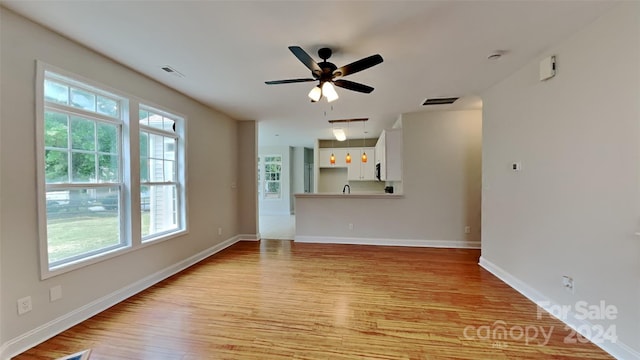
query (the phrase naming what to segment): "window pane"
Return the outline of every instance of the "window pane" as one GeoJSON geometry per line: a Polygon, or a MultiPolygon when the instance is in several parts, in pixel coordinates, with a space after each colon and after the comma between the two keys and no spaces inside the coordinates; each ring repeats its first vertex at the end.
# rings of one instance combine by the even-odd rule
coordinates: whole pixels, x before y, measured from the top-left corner
{"type": "Polygon", "coordinates": [[[148,182],[149,180],[149,159],[145,158],[140,158],[140,182],[148,182]]]}
{"type": "Polygon", "coordinates": [[[118,182],[118,159],[117,155],[98,155],[99,163],[99,182],[118,182]]]}
{"type": "Polygon", "coordinates": [[[90,120],[84,119],[79,117],[71,116],[71,123],[72,149],[81,150],[88,150],[90,151],[95,149],[95,122],[90,120]]]}
{"type": "Polygon", "coordinates": [[[149,112],[148,122],[148,126],[159,129],[163,129],[163,116],[155,113],[149,112]]]}
{"type": "Polygon", "coordinates": [[[46,183],[60,183],[69,181],[68,170],[68,151],[46,150],[45,153],[45,173],[46,183]]]}
{"type": "Polygon", "coordinates": [[[96,108],[95,104],[96,100],[95,95],[89,92],[79,89],[71,88],[71,106],[83,109],[89,111],[96,112],[96,108]]]}
{"type": "Polygon", "coordinates": [[[168,130],[173,131],[174,122],[172,119],[168,118],[165,117],[164,120],[163,124],[163,128],[164,130],[168,130]]]}
{"type": "Polygon", "coordinates": [[[148,157],[149,154],[148,147],[149,144],[148,133],[144,132],[140,132],[140,156],[143,157],[148,157]]]}
{"type": "Polygon", "coordinates": [[[163,160],[155,159],[149,159],[149,163],[150,167],[149,172],[149,181],[154,182],[163,182],[164,180],[164,162],[163,160]]]}
{"type": "Polygon", "coordinates": [[[50,265],[100,251],[108,248],[123,245],[120,239],[119,208],[120,210],[119,191],[117,187],[101,189],[79,189],[60,191],[50,191],[46,193],[48,251],[50,265]]]}
{"type": "Polygon", "coordinates": [[[176,139],[168,137],[164,137],[164,159],[169,160],[175,160],[175,151],[176,139]]]}
{"type": "Polygon", "coordinates": [[[64,85],[48,80],[45,80],[44,85],[44,96],[46,101],[51,101],[60,103],[64,104],[68,104],[68,98],[69,96],[68,91],[68,87],[64,85]]]}
{"type": "Polygon", "coordinates": [[[66,149],[68,146],[68,115],[47,111],[45,114],[45,147],[57,147],[66,149]]]}
{"type": "Polygon", "coordinates": [[[119,113],[119,105],[117,101],[112,99],[101,96],[97,96],[97,113],[103,114],[114,117],[118,117],[119,113]]]}
{"type": "Polygon", "coordinates": [[[171,182],[175,181],[176,174],[175,173],[175,161],[164,161],[164,181],[171,182]]]}
{"type": "Polygon", "coordinates": [[[177,208],[176,185],[153,185],[151,186],[141,186],[141,207],[142,215],[141,224],[143,237],[149,237],[161,232],[177,229],[177,208]]]}
{"type": "Polygon", "coordinates": [[[95,169],[96,166],[95,161],[95,154],[93,153],[89,154],[83,153],[72,152],[72,182],[76,183],[81,182],[94,182],[96,178],[95,169]]]}
{"type": "Polygon", "coordinates": [[[148,122],[149,112],[145,110],[139,110],[139,120],[140,124],[148,125],[149,121],[148,122]]]}
{"type": "Polygon", "coordinates": [[[140,181],[142,182],[146,182],[150,181],[149,176],[149,163],[148,159],[145,157],[140,159],[140,181]]]}
{"type": "Polygon", "coordinates": [[[116,125],[110,124],[98,123],[97,127],[98,143],[98,151],[101,152],[113,154],[117,154],[118,152],[117,143],[118,145],[117,133],[117,129],[116,125]]]}
{"type": "Polygon", "coordinates": [[[163,136],[156,135],[152,134],[149,134],[149,158],[164,159],[164,143],[163,136]]]}
{"type": "Polygon", "coordinates": [[[278,193],[280,188],[280,184],[277,182],[268,182],[267,192],[272,193],[278,193]]]}

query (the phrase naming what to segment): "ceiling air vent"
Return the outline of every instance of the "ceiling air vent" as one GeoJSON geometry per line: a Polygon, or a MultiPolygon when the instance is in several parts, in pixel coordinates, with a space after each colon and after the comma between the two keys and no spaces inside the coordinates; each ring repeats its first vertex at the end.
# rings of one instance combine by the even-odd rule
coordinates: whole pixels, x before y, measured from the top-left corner
{"type": "Polygon", "coordinates": [[[427,99],[423,102],[422,106],[435,105],[451,104],[453,103],[459,98],[457,97],[451,97],[447,98],[433,98],[427,99]]]}
{"type": "Polygon", "coordinates": [[[175,69],[167,65],[166,65],[160,69],[164,70],[166,72],[178,77],[183,78],[186,76],[175,69]]]}

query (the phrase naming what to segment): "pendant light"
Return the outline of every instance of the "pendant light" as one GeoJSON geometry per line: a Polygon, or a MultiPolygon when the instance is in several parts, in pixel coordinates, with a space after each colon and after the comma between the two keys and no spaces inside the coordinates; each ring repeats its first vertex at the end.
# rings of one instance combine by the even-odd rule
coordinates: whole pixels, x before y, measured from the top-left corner
{"type": "MultiPolygon", "coordinates": [[[[330,165],[335,165],[336,161],[334,153],[332,152],[330,156],[330,165]]],[[[336,135],[336,130],[334,127],[333,123],[331,123],[332,125],[332,129],[335,136],[338,137],[337,133],[336,135]]],[[[334,143],[332,138],[332,148],[334,148],[334,143]]],[[[324,113],[326,119],[326,110],[324,113]]]]}
{"type": "MultiPolygon", "coordinates": [[[[345,160],[347,164],[350,164],[352,160],[352,158],[348,149],[347,152],[345,160]]],[[[348,121],[347,124],[347,138],[348,136],[348,135],[350,127],[350,123],[348,121]]],[[[348,139],[348,146],[346,147],[350,148],[350,139],[348,139]]]]}
{"type": "Polygon", "coordinates": [[[367,155],[364,149],[365,147],[365,146],[366,126],[364,120],[363,123],[363,150],[361,158],[361,162],[363,163],[367,163],[368,157],[367,159],[367,155]]]}

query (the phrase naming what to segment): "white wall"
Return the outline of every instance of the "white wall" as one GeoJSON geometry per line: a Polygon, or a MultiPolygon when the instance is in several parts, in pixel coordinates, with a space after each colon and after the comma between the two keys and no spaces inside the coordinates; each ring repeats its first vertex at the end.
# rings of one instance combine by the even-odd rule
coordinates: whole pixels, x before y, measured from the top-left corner
{"type": "Polygon", "coordinates": [[[235,190],[231,185],[237,182],[237,162],[255,162],[255,156],[245,159],[238,156],[238,126],[232,119],[102,56],[29,21],[0,6],[0,72],[1,76],[0,119],[1,136],[0,149],[1,194],[0,215],[0,277],[1,293],[0,316],[0,358],[9,355],[1,353],[8,343],[18,338],[29,341],[29,331],[43,332],[51,322],[124,289],[224,241],[238,233],[239,229],[238,214],[243,212],[238,203],[238,191],[256,192],[254,181],[248,189],[241,182],[235,190]],[[166,107],[187,116],[188,200],[188,234],[45,280],[40,280],[38,252],[38,229],[36,213],[35,94],[35,63],[36,59],[166,107]],[[16,299],[29,295],[33,298],[33,311],[20,317],[16,314],[16,299]],[[61,284],[64,298],[53,303],[48,302],[49,288],[61,284]],[[217,227],[224,228],[224,236],[217,236],[217,227]]]}
{"type": "MultiPolygon", "coordinates": [[[[390,241],[409,239],[424,241],[452,241],[462,245],[469,243],[477,245],[480,240],[480,218],[482,115],[480,110],[460,111],[420,112],[403,115],[403,199],[306,199],[296,203],[296,240],[301,236],[313,236],[386,239],[390,241]],[[465,234],[463,228],[467,225],[471,227],[471,234],[465,234]],[[354,223],[354,230],[348,230],[348,223],[354,223]],[[304,201],[305,216],[301,211],[300,205],[304,201]]],[[[341,192],[341,186],[330,192],[341,192]]]]}
{"type": "Polygon", "coordinates": [[[339,167],[337,168],[320,168],[318,173],[319,173],[317,181],[318,181],[318,193],[340,193],[342,190],[345,184],[348,184],[348,169],[345,167],[339,167]]]}
{"type": "Polygon", "coordinates": [[[622,343],[640,353],[640,238],[633,233],[640,231],[640,156],[640,2],[629,2],[619,5],[592,24],[543,55],[557,55],[557,76],[545,82],[538,81],[538,60],[533,62],[483,94],[484,118],[482,257],[531,289],[558,304],[573,306],[580,300],[597,305],[602,300],[618,308],[618,319],[599,322],[607,327],[613,324],[622,343]],[[575,295],[565,291],[561,285],[561,275],[571,275],[575,281],[575,295]],[[522,171],[515,173],[508,169],[512,161],[522,162],[522,171]]]}
{"type": "Polygon", "coordinates": [[[259,149],[259,154],[262,160],[261,165],[264,166],[264,156],[275,155],[282,155],[281,194],[280,199],[265,199],[261,196],[259,199],[259,211],[261,215],[288,215],[292,213],[291,200],[291,151],[289,146],[261,146],[259,149]]]}

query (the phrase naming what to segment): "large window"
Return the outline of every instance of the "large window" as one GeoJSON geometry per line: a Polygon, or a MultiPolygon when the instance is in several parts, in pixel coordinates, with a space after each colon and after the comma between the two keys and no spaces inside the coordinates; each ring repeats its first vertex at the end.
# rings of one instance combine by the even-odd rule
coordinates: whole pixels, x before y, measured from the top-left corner
{"type": "Polygon", "coordinates": [[[146,106],[140,105],[139,101],[73,76],[38,62],[38,114],[37,118],[39,199],[42,276],[48,277],[142,245],[143,241],[164,239],[185,231],[186,216],[184,202],[184,155],[183,118],[146,106]],[[129,123],[130,113],[139,113],[139,122],[129,123]],[[133,234],[134,221],[140,224],[140,234],[133,234]],[[139,139],[140,148],[130,145],[133,139],[139,139]],[[140,159],[140,167],[133,166],[132,159],[140,159]],[[139,190],[140,196],[133,196],[139,190]]]}

